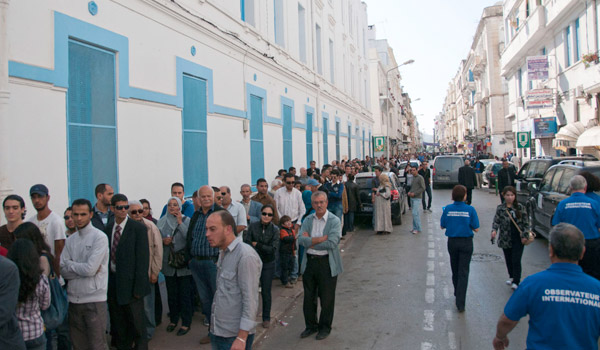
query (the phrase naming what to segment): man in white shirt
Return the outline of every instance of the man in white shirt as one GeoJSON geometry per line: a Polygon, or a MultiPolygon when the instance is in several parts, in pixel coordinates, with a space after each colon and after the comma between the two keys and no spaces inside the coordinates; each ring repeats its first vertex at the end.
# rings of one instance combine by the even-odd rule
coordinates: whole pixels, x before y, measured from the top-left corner
{"type": "Polygon", "coordinates": [[[219,190],[223,198],[221,203],[223,208],[225,208],[233,217],[236,223],[236,235],[245,230],[248,225],[246,211],[243,205],[237,202],[232,201],[230,188],[227,186],[221,186],[219,190]]]}
{"type": "Polygon", "coordinates": [[[30,188],[30,195],[32,203],[38,214],[28,217],[27,221],[35,224],[40,230],[54,257],[54,271],[58,272],[60,267],[60,257],[65,244],[66,236],[64,226],[63,218],[49,209],[48,204],[50,197],[48,189],[44,184],[36,184],[30,188]]]}
{"type": "Polygon", "coordinates": [[[107,309],[106,305],[108,284],[108,262],[109,256],[108,239],[105,233],[97,229],[90,223],[93,214],[91,202],[85,199],[78,199],[73,202],[72,209],[72,214],[78,230],[68,238],[60,262],[61,275],[68,281],[67,290],[69,302],[69,321],[71,341],[75,349],[106,349],[106,341],[107,309]]]}

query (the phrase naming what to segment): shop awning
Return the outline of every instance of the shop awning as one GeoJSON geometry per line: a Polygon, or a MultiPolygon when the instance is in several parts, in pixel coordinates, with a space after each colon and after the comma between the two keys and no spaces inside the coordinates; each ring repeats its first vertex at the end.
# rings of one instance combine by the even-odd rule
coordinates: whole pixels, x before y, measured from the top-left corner
{"type": "Polygon", "coordinates": [[[577,140],[585,131],[585,126],[580,122],[573,122],[575,123],[570,123],[562,127],[555,135],[553,142],[553,148],[572,148],[576,147],[577,140]]]}
{"type": "Polygon", "coordinates": [[[576,148],[593,147],[600,147],[600,126],[595,126],[590,128],[589,128],[582,133],[579,137],[576,144],[576,148]]]}

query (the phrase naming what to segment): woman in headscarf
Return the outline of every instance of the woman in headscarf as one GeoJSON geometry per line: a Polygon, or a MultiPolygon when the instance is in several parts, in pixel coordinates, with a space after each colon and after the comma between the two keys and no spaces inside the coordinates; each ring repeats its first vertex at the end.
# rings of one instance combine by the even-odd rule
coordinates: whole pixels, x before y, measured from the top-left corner
{"type": "Polygon", "coordinates": [[[167,214],[160,219],[157,225],[160,230],[163,241],[163,259],[162,272],[165,276],[166,287],[167,287],[170,323],[167,327],[167,332],[173,332],[181,318],[183,323],[177,333],[178,336],[187,334],[190,328],[192,319],[192,313],[191,290],[193,284],[191,272],[187,267],[177,268],[172,267],[169,263],[169,257],[172,251],[178,252],[185,248],[188,229],[190,219],[182,214],[182,205],[181,200],[177,197],[172,197],[168,199],[167,208],[167,214]]]}
{"type": "Polygon", "coordinates": [[[390,234],[392,231],[391,206],[391,183],[388,175],[382,173],[379,177],[380,186],[377,189],[374,201],[376,217],[375,224],[375,230],[377,234],[390,234]]]}

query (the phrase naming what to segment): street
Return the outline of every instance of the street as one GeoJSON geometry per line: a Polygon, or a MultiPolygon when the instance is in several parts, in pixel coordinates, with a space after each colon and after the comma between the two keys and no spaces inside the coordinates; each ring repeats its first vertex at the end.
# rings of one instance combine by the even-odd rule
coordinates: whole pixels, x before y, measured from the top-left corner
{"type": "MultiPolygon", "coordinates": [[[[421,213],[423,233],[416,236],[410,234],[412,219],[408,209],[403,218],[403,225],[397,226],[390,236],[377,236],[369,229],[357,230],[346,245],[342,254],[344,272],[338,279],[334,320],[331,335],[324,340],[318,341],[312,336],[302,340],[299,335],[305,329],[302,311],[302,295],[281,318],[288,326],[276,325],[263,340],[255,344],[256,349],[344,349],[491,349],[496,323],[512,291],[504,282],[508,277],[501,249],[490,243],[490,233],[494,212],[501,199],[487,189],[473,190],[473,202],[480,219],[480,231],[475,234],[473,258],[471,264],[465,312],[460,315],[455,308],[449,260],[444,232],[438,227],[443,206],[451,203],[451,189],[433,190],[433,213],[421,213]]],[[[550,266],[546,239],[538,239],[525,248],[523,258],[523,278],[550,266]]],[[[511,349],[525,349],[528,320],[524,318],[509,335],[511,349]]]]}

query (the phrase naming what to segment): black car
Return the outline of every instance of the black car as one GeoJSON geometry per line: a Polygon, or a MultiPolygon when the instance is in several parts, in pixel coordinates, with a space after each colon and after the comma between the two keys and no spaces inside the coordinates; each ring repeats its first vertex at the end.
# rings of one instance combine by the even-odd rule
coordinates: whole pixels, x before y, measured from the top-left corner
{"type": "Polygon", "coordinates": [[[536,232],[548,238],[551,227],[552,218],[559,202],[569,196],[569,186],[571,178],[583,171],[588,171],[595,175],[600,177],[600,161],[594,161],[568,160],[563,160],[558,164],[551,166],[543,175],[541,182],[529,182],[528,187],[531,194],[525,203],[528,213],[532,229],[536,232]]]}
{"type": "Polygon", "coordinates": [[[531,195],[527,185],[530,183],[540,183],[546,171],[552,166],[564,161],[584,161],[582,162],[597,160],[595,157],[589,156],[580,156],[578,157],[543,157],[535,158],[525,163],[520,169],[516,175],[515,184],[517,191],[517,198],[518,202],[525,204],[531,195]]]}
{"type": "MultiPolygon", "coordinates": [[[[355,178],[355,181],[358,186],[360,204],[358,210],[354,215],[358,217],[366,217],[371,218],[373,214],[373,206],[371,192],[372,194],[373,182],[376,176],[374,172],[358,173],[355,178]]],[[[404,189],[400,184],[397,177],[394,173],[390,172],[385,174],[389,176],[392,186],[391,195],[392,193],[391,204],[392,223],[395,225],[402,225],[402,214],[404,214],[406,210],[406,193],[404,189]]]]}

